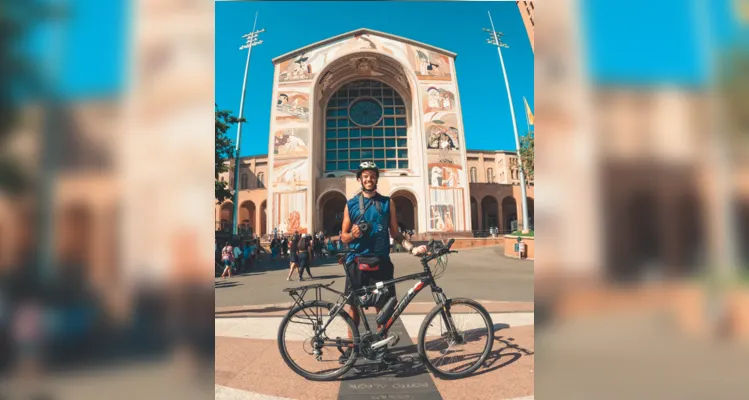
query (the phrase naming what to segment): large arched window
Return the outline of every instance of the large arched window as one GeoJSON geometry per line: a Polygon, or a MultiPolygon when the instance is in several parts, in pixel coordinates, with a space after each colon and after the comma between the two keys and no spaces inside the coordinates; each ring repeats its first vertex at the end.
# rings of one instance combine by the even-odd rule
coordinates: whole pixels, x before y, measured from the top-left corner
{"type": "Polygon", "coordinates": [[[326,108],[325,137],[325,172],[340,171],[354,171],[363,160],[374,160],[380,169],[405,169],[409,167],[407,144],[407,130],[406,109],[403,99],[392,87],[379,81],[369,80],[358,80],[342,86],[330,99],[326,108]]]}

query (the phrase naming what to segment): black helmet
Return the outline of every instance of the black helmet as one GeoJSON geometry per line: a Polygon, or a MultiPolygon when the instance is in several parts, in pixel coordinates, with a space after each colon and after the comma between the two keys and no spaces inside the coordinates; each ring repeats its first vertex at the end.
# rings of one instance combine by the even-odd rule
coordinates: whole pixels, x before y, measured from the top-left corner
{"type": "Polygon", "coordinates": [[[362,173],[366,170],[371,170],[375,172],[378,179],[379,177],[379,170],[376,164],[372,161],[365,161],[360,164],[356,174],[357,179],[360,179],[362,173]]]}

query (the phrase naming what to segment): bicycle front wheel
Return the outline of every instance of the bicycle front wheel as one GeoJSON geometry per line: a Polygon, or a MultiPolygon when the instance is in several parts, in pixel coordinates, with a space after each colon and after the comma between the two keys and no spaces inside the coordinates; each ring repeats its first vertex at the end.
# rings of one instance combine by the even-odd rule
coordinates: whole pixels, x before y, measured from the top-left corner
{"type": "Polygon", "coordinates": [[[278,346],[283,359],[293,371],[309,380],[320,381],[332,380],[345,374],[355,364],[357,351],[354,347],[352,338],[359,338],[358,329],[351,318],[344,310],[331,319],[330,311],[335,305],[329,302],[319,301],[305,303],[292,309],[281,322],[278,334],[278,346]],[[323,333],[317,334],[318,330],[325,326],[329,322],[323,333]],[[351,350],[341,357],[347,349],[351,350]]]}
{"type": "Polygon", "coordinates": [[[465,377],[476,371],[485,361],[492,349],[494,337],[493,323],[489,314],[484,307],[477,302],[469,299],[451,299],[446,307],[436,307],[427,315],[420,329],[418,339],[418,351],[426,367],[436,376],[443,379],[456,379],[465,377]]]}

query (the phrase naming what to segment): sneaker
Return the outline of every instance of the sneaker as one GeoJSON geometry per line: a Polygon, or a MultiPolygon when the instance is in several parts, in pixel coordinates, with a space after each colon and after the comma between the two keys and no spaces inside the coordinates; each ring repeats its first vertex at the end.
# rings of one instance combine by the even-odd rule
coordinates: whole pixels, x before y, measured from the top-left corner
{"type": "Polygon", "coordinates": [[[338,360],[341,365],[343,365],[347,363],[351,355],[352,350],[351,349],[347,349],[339,358],[339,360],[338,360]]]}
{"type": "Polygon", "coordinates": [[[401,361],[399,357],[388,353],[383,356],[381,362],[384,364],[388,365],[393,364],[399,361],[401,361]]]}

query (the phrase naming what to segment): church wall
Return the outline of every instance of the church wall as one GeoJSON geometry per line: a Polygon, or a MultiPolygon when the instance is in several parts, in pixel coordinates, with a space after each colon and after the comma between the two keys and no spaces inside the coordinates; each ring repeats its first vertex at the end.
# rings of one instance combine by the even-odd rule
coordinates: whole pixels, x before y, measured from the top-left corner
{"type": "MultiPolygon", "coordinates": [[[[417,224],[422,230],[450,232],[470,229],[468,182],[466,173],[464,141],[453,59],[449,56],[410,44],[373,34],[363,33],[342,39],[294,56],[276,64],[269,150],[269,183],[268,232],[276,225],[286,232],[306,232],[317,228],[315,221],[320,216],[316,206],[324,191],[323,140],[316,137],[315,107],[325,107],[324,99],[314,99],[317,81],[325,85],[331,78],[327,73],[320,75],[329,64],[343,56],[355,53],[382,53],[400,62],[410,76],[407,81],[399,80],[413,92],[411,97],[404,96],[404,101],[412,103],[408,134],[410,159],[408,177],[399,177],[392,183],[410,186],[412,191],[426,195],[419,196],[417,224]]],[[[359,185],[354,182],[346,182],[346,188],[355,192],[359,185]]],[[[383,177],[380,187],[389,186],[390,177],[383,177]]]]}

